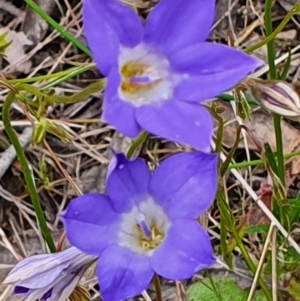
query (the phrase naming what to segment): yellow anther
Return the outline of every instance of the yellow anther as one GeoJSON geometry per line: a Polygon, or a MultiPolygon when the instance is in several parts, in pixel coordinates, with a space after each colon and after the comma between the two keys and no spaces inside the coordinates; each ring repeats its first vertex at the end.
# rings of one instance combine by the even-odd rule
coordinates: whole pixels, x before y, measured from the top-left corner
{"type": "Polygon", "coordinates": [[[151,237],[146,237],[143,233],[138,225],[137,224],[138,234],[139,232],[138,239],[139,243],[142,248],[146,251],[150,251],[158,247],[162,242],[164,238],[164,233],[159,230],[156,226],[152,225],[150,228],[151,233],[151,237]]]}
{"type": "Polygon", "coordinates": [[[122,66],[120,71],[121,75],[121,82],[120,89],[123,94],[132,96],[137,95],[143,92],[146,92],[152,89],[162,80],[158,74],[156,69],[154,67],[137,62],[130,61],[122,66]]]}

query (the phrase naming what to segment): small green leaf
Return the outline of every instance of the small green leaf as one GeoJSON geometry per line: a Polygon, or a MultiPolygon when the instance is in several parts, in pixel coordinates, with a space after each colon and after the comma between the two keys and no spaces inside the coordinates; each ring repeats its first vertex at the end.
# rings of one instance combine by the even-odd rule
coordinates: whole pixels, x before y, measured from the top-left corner
{"type": "Polygon", "coordinates": [[[278,170],[275,156],[271,148],[269,143],[265,143],[264,146],[265,156],[271,168],[274,172],[277,176],[278,174],[278,170]]]}
{"type": "Polygon", "coordinates": [[[242,90],[237,88],[236,91],[236,97],[237,115],[243,119],[244,120],[250,120],[251,108],[244,95],[242,92],[242,90]]]}
{"type": "Polygon", "coordinates": [[[9,47],[12,42],[12,41],[7,42],[6,39],[6,38],[8,34],[8,32],[5,33],[0,35],[0,57],[5,57],[5,52],[7,47],[9,47]]]}
{"type": "Polygon", "coordinates": [[[34,144],[40,145],[39,144],[43,143],[44,140],[47,132],[57,137],[62,141],[65,143],[70,144],[72,143],[72,135],[71,135],[61,126],[48,119],[44,118],[40,118],[39,122],[38,123],[35,127],[31,138],[31,142],[34,146],[34,144]]]}
{"type": "Polygon", "coordinates": [[[31,138],[31,144],[34,145],[40,145],[44,140],[45,139],[47,130],[46,129],[46,125],[44,121],[46,119],[43,119],[36,125],[33,131],[31,138]]]}
{"type": "Polygon", "coordinates": [[[289,49],[287,61],[281,74],[279,74],[278,78],[282,80],[286,80],[285,79],[290,69],[291,59],[291,52],[289,49]]]}
{"type": "Polygon", "coordinates": [[[269,225],[267,224],[257,224],[259,225],[248,226],[245,230],[245,234],[252,234],[254,233],[267,234],[267,233],[269,229],[269,225]]]}
{"type": "Polygon", "coordinates": [[[299,221],[300,213],[300,194],[299,192],[296,199],[292,199],[288,200],[289,205],[288,214],[288,218],[291,226],[298,221],[299,221]]]}
{"type": "Polygon", "coordinates": [[[288,287],[287,288],[288,293],[292,296],[298,300],[300,299],[300,284],[296,279],[292,278],[289,283],[288,287]]]}
{"type": "MultiPolygon", "coordinates": [[[[247,297],[249,293],[249,290],[240,290],[237,286],[234,278],[213,278],[214,284],[216,289],[215,291],[208,278],[202,281],[194,284],[188,289],[187,294],[187,300],[190,301],[243,301],[247,300],[247,297]]],[[[252,300],[255,301],[265,301],[266,299],[262,292],[256,292],[252,300]]]]}
{"type": "Polygon", "coordinates": [[[71,144],[73,140],[73,137],[61,126],[53,122],[48,119],[44,119],[46,123],[46,128],[47,132],[57,137],[63,142],[69,144],[71,144]]]}

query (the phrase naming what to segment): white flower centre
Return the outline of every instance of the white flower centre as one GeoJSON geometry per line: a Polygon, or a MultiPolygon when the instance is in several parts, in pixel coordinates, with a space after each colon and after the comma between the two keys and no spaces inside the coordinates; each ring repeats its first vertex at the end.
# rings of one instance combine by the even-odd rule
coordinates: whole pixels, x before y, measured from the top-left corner
{"type": "Polygon", "coordinates": [[[173,77],[170,71],[170,65],[167,59],[155,52],[150,48],[143,44],[141,44],[133,48],[126,48],[122,47],[120,50],[119,61],[119,70],[121,77],[121,83],[119,89],[119,97],[124,101],[128,102],[137,107],[148,104],[162,101],[170,99],[173,95],[173,77]]]}
{"type": "Polygon", "coordinates": [[[129,213],[125,213],[122,215],[123,219],[121,225],[119,236],[119,245],[128,248],[137,253],[143,253],[151,255],[154,249],[158,247],[162,242],[170,225],[167,217],[160,206],[155,203],[151,197],[147,197],[138,207],[134,207],[129,213]]]}

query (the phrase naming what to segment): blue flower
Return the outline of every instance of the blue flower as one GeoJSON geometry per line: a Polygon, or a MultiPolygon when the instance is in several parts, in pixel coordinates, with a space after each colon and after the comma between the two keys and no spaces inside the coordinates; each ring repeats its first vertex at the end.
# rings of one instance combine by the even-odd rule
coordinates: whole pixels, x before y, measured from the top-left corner
{"type": "Polygon", "coordinates": [[[215,96],[233,87],[249,73],[262,65],[261,61],[232,48],[223,45],[205,42],[210,30],[214,18],[215,0],[161,0],[155,7],[149,15],[144,26],[138,16],[127,6],[116,0],[83,0],[83,20],[87,41],[99,71],[108,78],[104,98],[102,119],[127,136],[134,137],[142,130],[180,143],[189,145],[201,151],[208,151],[213,131],[213,124],[211,116],[199,103],[215,96]]]}
{"type": "Polygon", "coordinates": [[[88,194],[72,200],[62,216],[68,239],[73,246],[90,255],[100,256],[97,268],[97,273],[101,294],[104,301],[120,301],[137,295],[146,289],[155,273],[168,279],[175,280],[180,280],[192,277],[195,273],[212,265],[215,260],[209,237],[196,220],[199,215],[207,210],[213,202],[217,185],[217,155],[198,153],[176,154],[163,161],[157,169],[151,174],[143,161],[139,159],[127,161],[123,155],[119,154],[114,157],[109,166],[106,186],[108,194],[88,194]]]}

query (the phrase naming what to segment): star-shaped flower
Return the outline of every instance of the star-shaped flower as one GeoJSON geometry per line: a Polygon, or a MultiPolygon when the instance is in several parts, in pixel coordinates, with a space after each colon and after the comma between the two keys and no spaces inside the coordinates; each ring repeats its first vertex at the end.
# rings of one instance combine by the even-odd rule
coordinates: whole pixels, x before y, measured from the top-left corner
{"type": "Polygon", "coordinates": [[[217,156],[213,154],[206,154],[198,152],[176,154],[163,161],[157,169],[151,175],[146,164],[140,158],[128,162],[122,154],[115,156],[109,166],[107,181],[107,194],[88,194],[72,200],[62,216],[68,239],[73,246],[88,254],[100,257],[97,269],[97,273],[101,294],[104,301],[120,301],[137,295],[146,289],[155,273],[171,280],[180,280],[192,277],[195,273],[212,265],[215,260],[209,237],[196,220],[199,215],[207,210],[213,202],[217,185],[217,156]]]}
{"type": "Polygon", "coordinates": [[[124,134],[131,137],[136,136],[142,130],[180,143],[189,145],[199,150],[207,151],[212,137],[213,127],[212,119],[208,112],[198,103],[215,96],[233,87],[248,74],[263,64],[261,61],[235,49],[223,45],[205,42],[210,30],[214,18],[215,0],[161,0],[150,13],[144,25],[131,8],[117,0],[83,0],[83,22],[87,41],[99,71],[108,78],[104,97],[103,114],[102,118],[124,134]]]}

